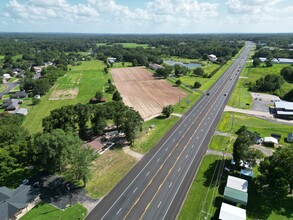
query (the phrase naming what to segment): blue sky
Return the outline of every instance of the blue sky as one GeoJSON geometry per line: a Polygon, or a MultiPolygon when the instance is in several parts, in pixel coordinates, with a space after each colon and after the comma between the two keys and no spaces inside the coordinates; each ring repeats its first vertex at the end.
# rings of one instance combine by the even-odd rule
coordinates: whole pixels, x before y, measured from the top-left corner
{"type": "Polygon", "coordinates": [[[0,0],[0,32],[64,32],[87,33],[256,33],[276,33],[293,32],[293,0],[0,0]]]}

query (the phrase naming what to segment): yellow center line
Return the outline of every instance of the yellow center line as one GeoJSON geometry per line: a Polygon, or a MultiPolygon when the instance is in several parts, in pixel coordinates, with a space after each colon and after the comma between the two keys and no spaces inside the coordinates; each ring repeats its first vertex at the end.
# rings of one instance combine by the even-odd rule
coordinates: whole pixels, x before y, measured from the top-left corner
{"type": "MultiPolygon", "coordinates": [[[[152,182],[157,175],[165,164],[169,158],[178,146],[181,141],[182,141],[186,134],[189,130],[194,124],[198,118],[205,109],[205,108],[212,100],[213,99],[209,99],[205,106],[199,113],[195,118],[192,123],[188,128],[184,134],[183,134],[181,138],[177,143],[166,159],[164,161],[160,167],[147,185],[142,192],[135,202],[131,207],[123,219],[124,220],[125,220],[132,210],[136,205],[152,182]]],[[[176,162],[173,164],[176,164],[180,156],[178,158],[177,156],[176,162]]],[[[221,92],[224,90],[225,86],[224,86],[221,91],[221,92]]],[[[185,146],[183,150],[180,155],[181,155],[184,150],[186,146],[185,146]]],[[[217,98],[219,97],[221,93],[218,93],[218,97],[217,98]]],[[[217,91],[221,89],[219,88],[217,88],[217,91]]],[[[145,210],[142,216],[142,218],[144,214],[146,210],[145,210]]],[[[233,71],[232,72],[237,68],[235,67],[233,71]]],[[[207,114],[206,114],[204,118],[205,118],[207,114]]],[[[202,120],[200,124],[201,124],[203,120],[202,120]]],[[[149,202],[148,207],[150,204],[149,202]]],[[[215,103],[211,104],[214,105],[214,104],[215,103]]],[[[196,131],[198,129],[197,127],[196,131]]],[[[193,135],[195,133],[194,131],[193,135]]],[[[155,197],[154,195],[153,199],[155,197]]]]}
{"type": "MultiPolygon", "coordinates": [[[[158,188],[156,192],[149,203],[148,204],[141,216],[140,219],[142,219],[146,212],[149,207],[158,193],[161,187],[165,182],[167,178],[168,178],[170,174],[173,170],[177,163],[179,158],[182,156],[185,150],[189,144],[191,140],[194,136],[195,134],[198,130],[201,125],[202,124],[209,113],[211,111],[212,107],[207,111],[207,112],[201,121],[198,126],[193,133],[187,144],[184,147],[180,154],[177,158],[175,163],[172,166],[168,173],[165,177],[159,188],[158,188]]],[[[219,94],[217,98],[220,96],[225,88],[225,86],[224,86],[219,94]]],[[[214,106],[216,102],[215,102],[211,105],[214,106]]]]}

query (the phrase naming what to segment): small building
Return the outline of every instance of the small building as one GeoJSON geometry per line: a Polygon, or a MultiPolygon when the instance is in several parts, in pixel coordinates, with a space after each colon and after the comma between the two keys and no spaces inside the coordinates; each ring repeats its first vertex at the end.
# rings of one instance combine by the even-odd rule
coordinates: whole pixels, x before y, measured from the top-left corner
{"type": "Polygon", "coordinates": [[[263,140],[264,145],[265,144],[269,144],[278,145],[278,140],[276,138],[272,137],[264,137],[263,140]]]}
{"type": "Polygon", "coordinates": [[[18,109],[17,109],[12,112],[13,114],[17,114],[26,116],[28,113],[28,109],[24,108],[20,108],[18,109]]]}
{"type": "Polygon", "coordinates": [[[8,80],[10,80],[12,78],[10,74],[3,74],[3,79],[8,80]]]}
{"type": "Polygon", "coordinates": [[[289,133],[287,137],[287,142],[288,142],[292,143],[293,141],[293,133],[289,133]]]}
{"type": "Polygon", "coordinates": [[[0,187],[0,220],[4,220],[13,219],[22,209],[26,208],[29,204],[30,203],[35,204],[35,202],[38,198],[38,194],[33,190],[32,189],[30,185],[20,185],[17,189],[13,190],[10,189],[6,187],[0,187]]]}
{"type": "Polygon", "coordinates": [[[221,207],[219,216],[219,220],[246,220],[246,210],[223,202],[221,207]]]}
{"type": "Polygon", "coordinates": [[[117,59],[117,58],[112,57],[108,57],[107,60],[108,63],[115,63],[117,59]]]}
{"type": "Polygon", "coordinates": [[[25,98],[29,95],[25,92],[25,90],[21,91],[18,91],[14,94],[10,96],[13,98],[17,98],[17,99],[21,98],[25,98]]]}
{"type": "Polygon", "coordinates": [[[244,205],[246,206],[248,199],[248,194],[249,193],[245,192],[235,189],[231,188],[226,186],[224,192],[224,200],[234,203],[244,205]]]}
{"type": "Polygon", "coordinates": [[[278,102],[274,102],[275,108],[275,112],[276,112],[275,116],[281,118],[289,119],[293,119],[293,102],[279,101],[278,102]]]}
{"type": "Polygon", "coordinates": [[[19,104],[21,104],[21,101],[17,99],[7,99],[3,100],[3,102],[2,107],[8,111],[12,111],[17,109],[19,108],[19,104]]]}
{"type": "Polygon", "coordinates": [[[247,168],[245,169],[241,169],[240,172],[240,176],[242,176],[242,175],[246,177],[253,178],[253,173],[252,169],[247,168]]]}
{"type": "Polygon", "coordinates": [[[232,176],[229,175],[227,181],[226,187],[229,187],[240,191],[247,192],[248,188],[248,181],[243,179],[232,176]]]}
{"type": "Polygon", "coordinates": [[[154,63],[153,63],[149,65],[149,68],[155,71],[159,69],[163,69],[164,67],[158,64],[154,63]]]}
{"type": "Polygon", "coordinates": [[[208,59],[213,62],[216,62],[217,60],[217,59],[216,55],[212,54],[210,54],[209,56],[208,54],[208,59]]]}

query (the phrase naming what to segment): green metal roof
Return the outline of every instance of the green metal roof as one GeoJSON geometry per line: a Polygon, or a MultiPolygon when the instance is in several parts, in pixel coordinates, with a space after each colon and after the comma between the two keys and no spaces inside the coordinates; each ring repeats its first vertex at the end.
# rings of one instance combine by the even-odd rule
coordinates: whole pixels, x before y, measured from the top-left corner
{"type": "Polygon", "coordinates": [[[242,205],[246,205],[247,203],[248,198],[248,194],[245,192],[233,189],[229,187],[225,187],[224,195],[224,199],[229,201],[231,202],[238,203],[242,205]]]}

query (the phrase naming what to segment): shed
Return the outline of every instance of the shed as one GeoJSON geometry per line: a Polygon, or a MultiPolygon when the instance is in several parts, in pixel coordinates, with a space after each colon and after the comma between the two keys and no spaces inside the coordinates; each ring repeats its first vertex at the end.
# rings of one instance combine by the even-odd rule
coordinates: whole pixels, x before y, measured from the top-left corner
{"type": "Polygon", "coordinates": [[[150,63],[149,68],[155,71],[159,69],[165,68],[164,67],[158,64],[154,63],[152,64],[151,65],[150,63]]]}
{"type": "Polygon", "coordinates": [[[245,192],[247,192],[248,186],[248,181],[243,179],[232,176],[229,175],[228,177],[226,186],[230,188],[245,192]]]}
{"type": "Polygon", "coordinates": [[[246,220],[246,210],[223,202],[221,208],[219,218],[221,220],[236,220],[234,219],[241,220],[246,220]]]}
{"type": "Polygon", "coordinates": [[[244,205],[246,206],[248,198],[248,196],[247,192],[245,192],[231,188],[226,186],[225,188],[224,195],[224,199],[231,202],[239,204],[244,205]]]}
{"type": "Polygon", "coordinates": [[[263,142],[264,143],[270,143],[276,145],[278,144],[278,140],[276,138],[272,137],[264,137],[263,142]]]}

